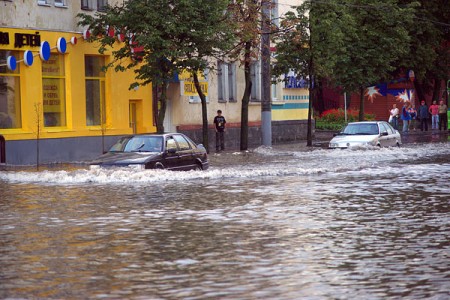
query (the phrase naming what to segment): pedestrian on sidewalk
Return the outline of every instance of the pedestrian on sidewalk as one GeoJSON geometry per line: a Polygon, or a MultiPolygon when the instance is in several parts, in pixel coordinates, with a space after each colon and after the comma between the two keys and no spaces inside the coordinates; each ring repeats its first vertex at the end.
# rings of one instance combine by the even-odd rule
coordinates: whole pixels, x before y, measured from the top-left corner
{"type": "Polygon", "coordinates": [[[405,101],[403,106],[402,109],[401,118],[403,122],[403,128],[402,132],[405,133],[409,131],[409,123],[411,119],[411,116],[409,112],[410,104],[410,102],[409,101],[405,101]]]}
{"type": "Polygon", "coordinates": [[[428,118],[429,112],[428,107],[426,104],[424,100],[423,101],[422,99],[421,104],[418,109],[418,117],[420,120],[420,125],[421,131],[428,131],[428,118]]]}
{"type": "Polygon", "coordinates": [[[398,109],[396,104],[394,102],[393,107],[389,112],[390,113],[389,122],[394,128],[395,129],[397,130],[398,128],[398,121],[399,109],[398,109]]]}
{"type": "Polygon", "coordinates": [[[438,111],[439,115],[439,129],[440,131],[442,126],[443,130],[447,130],[448,128],[448,119],[447,112],[448,108],[446,104],[445,105],[444,100],[441,100],[440,103],[438,111]]]}
{"type": "Polygon", "coordinates": [[[439,107],[436,103],[436,101],[433,101],[431,107],[430,105],[429,112],[431,113],[432,117],[432,129],[438,129],[439,115],[439,107]]]}
{"type": "Polygon", "coordinates": [[[408,111],[411,116],[410,127],[410,129],[416,130],[416,123],[417,115],[417,111],[414,104],[411,104],[410,109],[409,107],[408,111]]]}
{"type": "Polygon", "coordinates": [[[215,128],[216,132],[216,151],[219,152],[220,150],[224,150],[224,136],[226,120],[225,119],[223,115],[222,117],[222,112],[221,110],[217,110],[217,116],[215,116],[214,121],[215,128]]]}

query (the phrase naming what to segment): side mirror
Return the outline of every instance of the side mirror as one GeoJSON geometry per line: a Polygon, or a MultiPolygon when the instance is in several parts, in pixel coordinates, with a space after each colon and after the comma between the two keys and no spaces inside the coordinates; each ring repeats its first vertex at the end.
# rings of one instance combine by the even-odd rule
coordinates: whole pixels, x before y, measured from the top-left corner
{"type": "Polygon", "coordinates": [[[379,135],[384,136],[388,136],[388,132],[386,131],[384,131],[379,135]]]}
{"type": "Polygon", "coordinates": [[[176,148],[171,148],[166,151],[171,154],[175,154],[177,150],[176,148]]]}

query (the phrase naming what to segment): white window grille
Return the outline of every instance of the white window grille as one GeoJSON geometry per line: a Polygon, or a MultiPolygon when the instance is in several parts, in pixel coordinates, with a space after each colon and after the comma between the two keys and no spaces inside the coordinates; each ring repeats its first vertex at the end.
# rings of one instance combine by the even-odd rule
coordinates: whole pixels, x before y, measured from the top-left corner
{"type": "Polygon", "coordinates": [[[236,94],[236,63],[227,63],[220,61],[218,63],[218,72],[217,76],[218,84],[218,100],[224,102],[228,101],[235,102],[237,97],[236,94]]]}
{"type": "Polygon", "coordinates": [[[250,73],[252,84],[250,101],[261,101],[261,80],[260,61],[255,61],[251,63],[250,68],[250,73]]]}

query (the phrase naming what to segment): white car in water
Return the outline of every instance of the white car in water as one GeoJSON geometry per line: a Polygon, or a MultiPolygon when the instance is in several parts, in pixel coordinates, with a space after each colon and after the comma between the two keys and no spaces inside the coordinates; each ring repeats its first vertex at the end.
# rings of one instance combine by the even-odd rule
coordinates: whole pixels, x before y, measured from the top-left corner
{"type": "Polygon", "coordinates": [[[387,122],[383,121],[365,121],[361,122],[354,122],[347,125],[342,132],[336,134],[329,144],[329,148],[341,148],[341,149],[358,146],[371,146],[386,147],[395,146],[399,147],[402,143],[400,133],[387,122]]]}

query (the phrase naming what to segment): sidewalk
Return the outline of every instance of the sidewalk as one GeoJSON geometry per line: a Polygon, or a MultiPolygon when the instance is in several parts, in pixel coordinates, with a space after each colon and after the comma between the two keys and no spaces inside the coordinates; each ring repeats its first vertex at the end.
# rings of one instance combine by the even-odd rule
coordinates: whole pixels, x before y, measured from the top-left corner
{"type": "MultiPolygon", "coordinates": [[[[281,144],[274,144],[272,147],[275,149],[281,149],[279,150],[287,149],[295,151],[304,151],[313,150],[319,148],[328,148],[329,141],[333,138],[333,134],[337,133],[337,131],[320,130],[316,130],[314,136],[313,135],[312,147],[307,147],[306,144],[307,144],[306,140],[295,141],[281,144]]],[[[440,143],[450,142],[450,137],[449,130],[443,131],[435,130],[423,131],[418,130],[405,133],[400,132],[403,144],[412,144],[431,143],[435,143],[442,142],[440,143]]]]}

